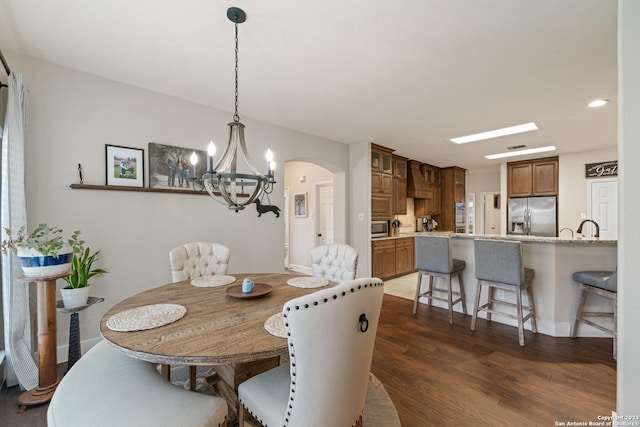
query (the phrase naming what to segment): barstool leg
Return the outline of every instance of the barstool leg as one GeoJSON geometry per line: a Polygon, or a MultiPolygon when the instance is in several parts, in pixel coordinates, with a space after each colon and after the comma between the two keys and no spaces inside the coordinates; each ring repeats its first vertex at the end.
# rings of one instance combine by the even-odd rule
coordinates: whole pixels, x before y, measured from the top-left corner
{"type": "Polygon", "coordinates": [[[489,283],[488,288],[488,303],[487,307],[489,311],[487,311],[487,320],[491,322],[492,315],[491,310],[493,310],[494,292],[494,288],[489,283]]]}
{"type": "Polygon", "coordinates": [[[449,321],[450,325],[453,325],[453,305],[451,276],[450,273],[447,277],[447,287],[448,299],[449,317],[449,321]]]}
{"type": "Polygon", "coordinates": [[[579,296],[576,304],[575,315],[572,322],[570,332],[570,337],[575,338],[577,329],[577,323],[580,318],[582,306],[584,299],[584,291],[583,284],[580,284],[579,289],[579,296]]]}
{"type": "Polygon", "coordinates": [[[433,285],[434,277],[431,275],[429,275],[428,289],[427,298],[427,304],[431,306],[432,304],[433,299],[431,298],[430,298],[433,294],[433,285]]]}
{"type": "Polygon", "coordinates": [[[474,306],[472,318],[470,329],[475,332],[478,311],[481,292],[482,283],[481,280],[477,280],[476,294],[475,297],[474,302],[474,306]]]}
{"type": "Polygon", "coordinates": [[[457,275],[460,291],[461,301],[463,313],[466,317],[467,314],[466,301],[464,290],[464,286],[463,282],[462,273],[461,273],[457,275]]]}
{"type": "Polygon", "coordinates": [[[418,276],[417,281],[415,299],[414,298],[413,314],[415,315],[417,311],[417,307],[419,298],[420,297],[421,285],[422,273],[418,272],[418,276]]]}
{"type": "Polygon", "coordinates": [[[530,311],[531,315],[530,319],[531,323],[531,329],[533,333],[537,333],[536,312],[535,308],[535,304],[533,294],[532,285],[530,284],[526,289],[527,295],[529,302],[530,311]]]}
{"type": "Polygon", "coordinates": [[[520,346],[525,346],[524,339],[524,333],[522,301],[522,291],[519,285],[516,289],[517,318],[518,322],[518,330],[519,342],[520,346]]]}

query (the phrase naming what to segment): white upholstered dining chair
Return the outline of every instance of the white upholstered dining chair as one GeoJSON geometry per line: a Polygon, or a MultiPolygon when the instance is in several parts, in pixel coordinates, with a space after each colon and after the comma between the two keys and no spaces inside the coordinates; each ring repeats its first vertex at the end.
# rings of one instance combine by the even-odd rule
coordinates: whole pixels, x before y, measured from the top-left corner
{"type": "Polygon", "coordinates": [[[327,288],[289,301],[284,305],[282,315],[287,336],[290,362],[260,374],[240,384],[238,390],[240,402],[240,427],[246,426],[247,418],[253,418],[265,426],[305,427],[322,426],[343,427],[362,426],[362,418],[375,339],[383,296],[383,282],[376,278],[364,278],[344,282],[332,288],[327,288]]]}
{"type": "Polygon", "coordinates": [[[230,249],[226,246],[219,243],[205,242],[195,242],[182,245],[173,249],[169,253],[169,260],[173,283],[202,276],[208,276],[216,274],[226,274],[230,257],[230,249]]]}
{"type": "MultiPolygon", "coordinates": [[[[209,276],[217,274],[226,274],[230,257],[230,249],[226,246],[222,244],[213,242],[194,242],[181,245],[169,251],[169,261],[172,280],[174,283],[203,276],[209,276]]],[[[189,366],[189,384],[190,390],[194,391],[196,386],[197,366],[189,366]]],[[[214,389],[217,381],[217,374],[209,376],[206,380],[207,384],[213,384],[214,389]]],[[[170,379],[170,372],[166,366],[163,371],[170,379]]]]}
{"type": "Polygon", "coordinates": [[[310,252],[312,267],[312,275],[318,277],[323,277],[330,281],[339,283],[348,280],[353,280],[356,276],[358,253],[356,249],[346,244],[335,243],[333,244],[316,246],[310,252]]]}

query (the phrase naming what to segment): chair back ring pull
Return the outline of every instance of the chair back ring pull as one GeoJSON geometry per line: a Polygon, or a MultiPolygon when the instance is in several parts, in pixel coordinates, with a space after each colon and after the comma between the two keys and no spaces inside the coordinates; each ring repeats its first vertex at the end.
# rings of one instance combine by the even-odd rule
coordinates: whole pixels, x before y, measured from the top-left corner
{"type": "Polygon", "coordinates": [[[364,313],[360,315],[359,320],[359,328],[360,332],[364,333],[368,330],[369,324],[369,322],[366,316],[364,313]]]}

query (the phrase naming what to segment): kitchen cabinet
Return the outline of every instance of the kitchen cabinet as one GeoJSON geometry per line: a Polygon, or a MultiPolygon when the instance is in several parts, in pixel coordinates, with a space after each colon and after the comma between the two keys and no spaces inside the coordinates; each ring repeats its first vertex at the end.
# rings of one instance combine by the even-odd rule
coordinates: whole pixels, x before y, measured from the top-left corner
{"type": "Polygon", "coordinates": [[[441,169],[441,204],[440,215],[435,216],[439,224],[437,231],[456,231],[456,228],[461,229],[466,221],[464,217],[464,209],[466,192],[465,179],[466,170],[459,167],[449,167],[441,169]],[[459,218],[461,214],[463,218],[459,218]]]}
{"type": "Polygon", "coordinates": [[[415,244],[413,236],[394,239],[387,239],[376,241],[372,241],[372,276],[381,278],[383,280],[407,274],[415,271],[415,244]]]}
{"type": "Polygon", "coordinates": [[[392,195],[393,193],[392,202],[392,215],[407,215],[407,158],[399,156],[393,156],[393,184],[392,195]]]}
{"type": "Polygon", "coordinates": [[[396,266],[395,239],[376,241],[372,242],[372,276],[383,279],[395,276],[396,272],[396,266]]]}
{"type": "Polygon", "coordinates": [[[416,216],[437,215],[441,213],[441,173],[440,168],[426,164],[421,164],[420,169],[421,173],[424,177],[427,187],[426,199],[414,199],[414,212],[416,216]]]}
{"type": "Polygon", "coordinates": [[[393,150],[373,144],[371,146],[371,205],[372,219],[388,219],[392,216],[393,206],[393,189],[394,185],[393,166],[393,158],[392,154],[393,150]]]}
{"type": "Polygon", "coordinates": [[[415,245],[413,236],[408,238],[400,238],[395,240],[396,246],[396,275],[403,275],[415,271],[415,245]]]}
{"type": "Polygon", "coordinates": [[[558,157],[552,157],[526,161],[511,162],[507,163],[507,189],[508,197],[552,196],[558,194],[558,157]]]}

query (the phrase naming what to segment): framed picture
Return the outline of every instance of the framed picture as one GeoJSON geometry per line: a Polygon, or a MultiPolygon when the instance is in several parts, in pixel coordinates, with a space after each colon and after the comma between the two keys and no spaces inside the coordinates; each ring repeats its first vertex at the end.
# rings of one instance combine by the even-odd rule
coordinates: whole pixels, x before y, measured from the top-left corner
{"type": "Polygon", "coordinates": [[[294,217],[307,217],[307,192],[301,193],[294,193],[294,217]]]}
{"type": "Polygon", "coordinates": [[[140,187],[144,187],[144,149],[133,148],[111,145],[106,144],[106,185],[140,187]]]}
{"type": "MultiPolygon", "coordinates": [[[[149,155],[149,188],[170,188],[176,190],[193,190],[194,180],[199,183],[207,168],[207,162],[206,151],[155,143],[149,143],[148,147],[149,155]],[[194,152],[196,153],[196,165],[191,164],[191,157],[194,152]]],[[[202,190],[202,184],[196,186],[195,190],[202,190]]]]}

